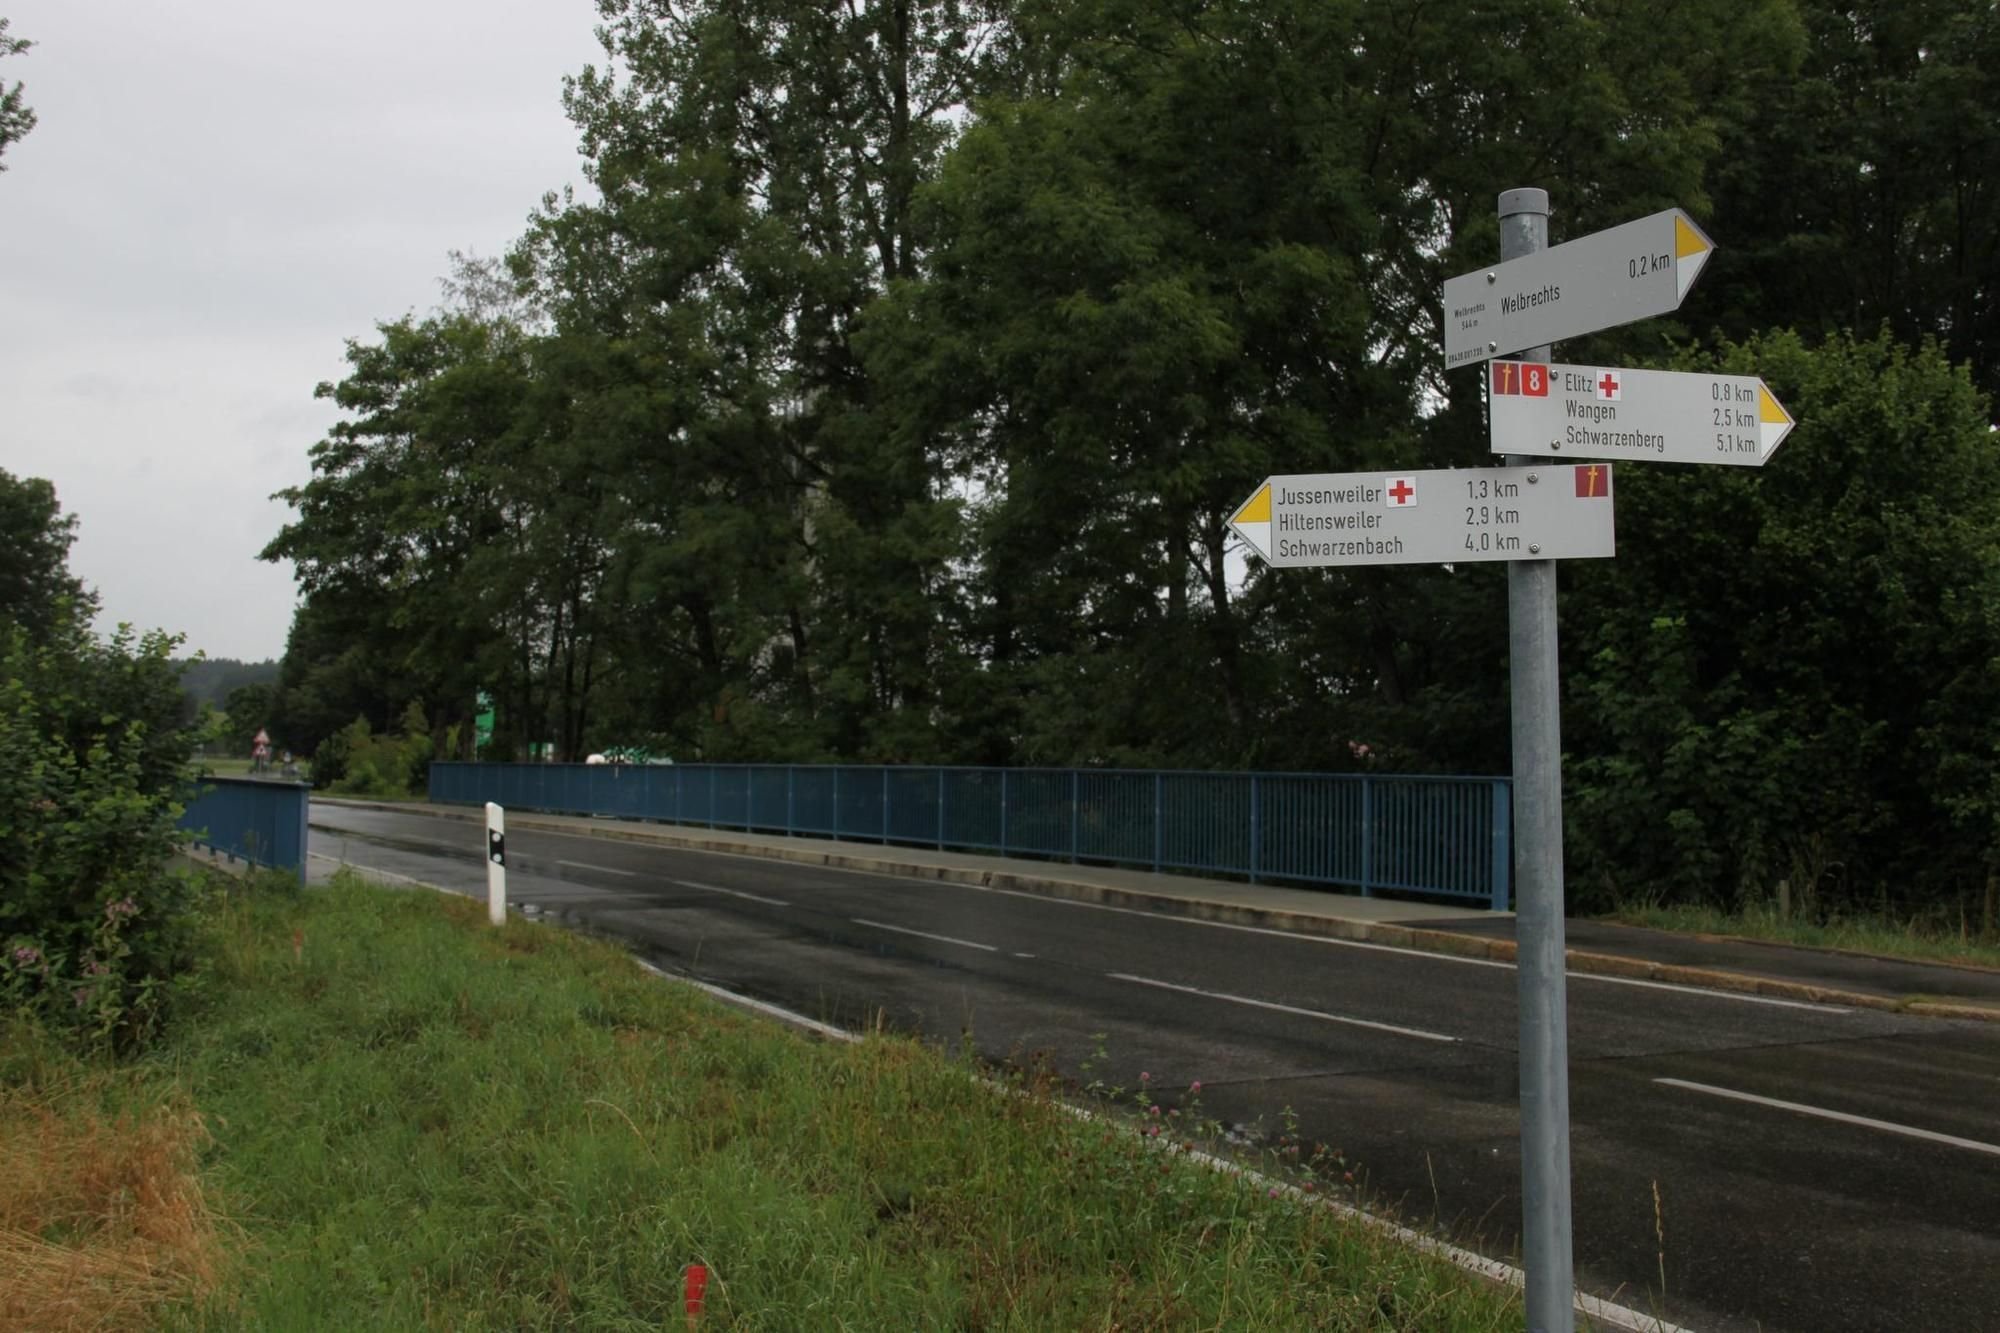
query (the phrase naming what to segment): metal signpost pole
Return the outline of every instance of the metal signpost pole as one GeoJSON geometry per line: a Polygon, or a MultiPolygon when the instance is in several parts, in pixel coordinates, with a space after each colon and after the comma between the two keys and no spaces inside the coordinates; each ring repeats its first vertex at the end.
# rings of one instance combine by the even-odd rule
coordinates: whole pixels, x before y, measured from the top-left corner
{"type": "MultiPolygon", "coordinates": [[[[1508,564],[1518,960],[1520,1095],[1522,1131],[1522,1229],[1527,1327],[1531,1333],[1574,1333],[1574,1314],[1569,1136],[1556,574],[1554,560],[1526,560],[1508,564]]],[[[1544,190],[1521,187],[1499,196],[1501,262],[1548,248],[1548,195],[1544,190]]],[[[1552,463],[1550,458],[1509,454],[1504,460],[1510,467],[1552,463]]],[[[1522,360],[1547,362],[1553,358],[1547,345],[1525,350],[1522,360]]]]}

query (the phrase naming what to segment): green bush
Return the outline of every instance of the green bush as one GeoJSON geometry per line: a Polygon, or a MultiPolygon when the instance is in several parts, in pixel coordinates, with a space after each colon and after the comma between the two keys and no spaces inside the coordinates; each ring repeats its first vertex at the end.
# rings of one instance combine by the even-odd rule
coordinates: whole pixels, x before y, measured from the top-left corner
{"type": "Polygon", "coordinates": [[[190,745],[179,725],[179,670],[170,661],[177,639],[156,632],[137,639],[127,626],[102,643],[77,624],[63,624],[34,642],[20,626],[0,627],[0,1000],[58,1033],[87,1042],[129,1046],[153,1033],[196,975],[197,884],[167,867],[177,844],[178,786],[190,745]]]}
{"type": "Polygon", "coordinates": [[[421,706],[414,701],[406,707],[402,720],[402,734],[374,735],[366,719],[360,717],[324,742],[313,758],[315,782],[341,794],[382,797],[415,795],[425,784],[434,747],[421,706]]]}
{"type": "Polygon", "coordinates": [[[1764,376],[1800,424],[1766,468],[1620,468],[1617,560],[1575,562],[1565,603],[1565,742],[1572,755],[1565,791],[1571,909],[1590,910],[1639,900],[1745,909],[1768,899],[1782,880],[1806,915],[1928,910],[1954,902],[2000,858],[2000,751],[1992,724],[2000,704],[2000,454],[1993,448],[1991,405],[1937,346],[1837,337],[1813,348],[1785,333],[1687,360],[1685,368],[1764,376]]]}

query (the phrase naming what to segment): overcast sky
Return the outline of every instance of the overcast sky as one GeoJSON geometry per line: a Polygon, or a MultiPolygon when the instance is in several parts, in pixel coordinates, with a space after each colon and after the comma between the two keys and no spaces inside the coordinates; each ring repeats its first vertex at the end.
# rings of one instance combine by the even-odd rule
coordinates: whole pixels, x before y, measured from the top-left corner
{"type": "Polygon", "coordinates": [[[70,567],[102,596],[101,628],[119,620],[186,634],[188,652],[251,659],[280,655],[296,598],[289,568],[255,559],[290,514],[270,493],[309,478],[308,451],[335,417],[311,390],[341,376],[344,339],[369,335],[377,322],[435,306],[450,249],[496,254],[519,235],[544,191],[583,183],[575,132],[560,110],[561,78],[600,58],[592,0],[360,0],[295,5],[278,0],[0,0],[12,36],[38,43],[23,56],[0,59],[0,80],[23,83],[40,124],[0,160],[0,468],[53,481],[63,508],[81,520],[70,567]]]}

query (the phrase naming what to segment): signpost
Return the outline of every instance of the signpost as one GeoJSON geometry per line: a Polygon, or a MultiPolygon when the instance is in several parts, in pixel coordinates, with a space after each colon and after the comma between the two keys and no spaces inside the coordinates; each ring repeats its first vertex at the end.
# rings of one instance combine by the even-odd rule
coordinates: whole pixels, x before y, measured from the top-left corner
{"type": "Polygon", "coordinates": [[[1554,560],[1614,554],[1611,466],[1572,458],[1764,465],[1794,422],[1760,378],[1554,364],[1548,344],[1676,310],[1715,247],[1684,213],[1674,208],[1549,248],[1547,192],[1527,187],[1499,195],[1500,264],[1447,280],[1443,287],[1445,368],[1489,362],[1491,448],[1507,457],[1504,468],[1270,476],[1234,514],[1230,525],[1266,563],[1281,568],[1505,560],[1508,565],[1522,1169],[1522,1249],[1527,1326],[1531,1333],[1572,1333],[1574,1322],[1558,649],[1554,560]]]}
{"type": "Polygon", "coordinates": [[[1793,420],[1760,378],[1497,360],[1489,368],[1491,440],[1493,452],[1750,466],[1763,466],[1793,427],[1793,420]]]}
{"type": "MultiPolygon", "coordinates": [[[[1508,565],[1509,680],[1512,735],[1518,1012],[1517,1017],[1522,1180],[1522,1249],[1526,1322],[1529,1333],[1573,1333],[1574,1293],[1570,1168],[1560,718],[1556,567],[1551,560],[1508,565]]],[[[1547,192],[1525,187],[1503,192],[1498,199],[1502,266],[1530,263],[1546,251],[1549,207],[1547,192]]],[[[1552,359],[1546,345],[1529,349],[1527,360],[1545,362],[1552,359]]],[[[1506,461],[1525,465],[1549,460],[1514,453],[1506,461]]]]}
{"type": "Polygon", "coordinates": [[[1265,562],[1275,567],[1359,566],[1612,556],[1615,548],[1610,465],[1600,464],[1542,466],[1272,476],[1234,514],[1230,524],[1265,562]]]}
{"type": "Polygon", "coordinates": [[[1443,286],[1445,368],[1450,369],[1667,313],[1678,308],[1714,246],[1680,209],[1670,209],[1556,246],[1503,257],[1501,263],[1447,280],[1443,286]]]}

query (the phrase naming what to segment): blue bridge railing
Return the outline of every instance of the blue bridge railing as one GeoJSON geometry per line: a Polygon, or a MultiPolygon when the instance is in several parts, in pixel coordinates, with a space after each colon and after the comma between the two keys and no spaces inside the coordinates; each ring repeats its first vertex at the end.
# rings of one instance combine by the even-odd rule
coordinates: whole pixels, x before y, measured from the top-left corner
{"type": "Polygon", "coordinates": [[[1508,907],[1511,880],[1511,784],[1506,778],[1163,771],[1015,769],[902,766],[496,764],[441,762],[430,765],[429,798],[437,804],[499,804],[505,808],[916,845],[1281,881],[1437,896],[1508,907]]]}
{"type": "Polygon", "coordinates": [[[303,882],[306,876],[307,822],[310,787],[301,783],[204,777],[190,787],[179,824],[193,843],[258,865],[296,871],[303,882]]]}

